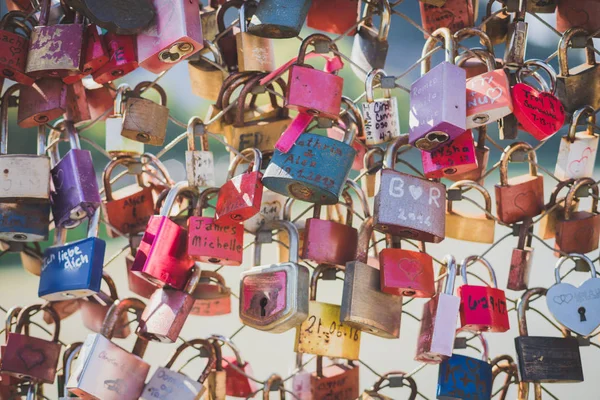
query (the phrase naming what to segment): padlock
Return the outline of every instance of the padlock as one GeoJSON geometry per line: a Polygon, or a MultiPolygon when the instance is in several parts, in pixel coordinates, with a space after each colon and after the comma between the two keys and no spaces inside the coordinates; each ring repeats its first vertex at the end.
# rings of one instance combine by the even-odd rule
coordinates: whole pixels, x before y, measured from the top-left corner
{"type": "Polygon", "coordinates": [[[387,147],[385,161],[385,168],[378,173],[379,189],[375,198],[373,216],[375,229],[380,232],[406,238],[428,242],[439,243],[445,238],[446,188],[444,184],[394,170],[398,153],[401,148],[408,145],[408,135],[403,135],[387,147]]]}
{"type": "Polygon", "coordinates": [[[233,72],[238,70],[238,59],[236,34],[239,30],[235,23],[228,27],[225,24],[225,14],[232,8],[239,10],[243,4],[246,8],[245,15],[247,19],[253,15],[257,7],[257,2],[253,0],[248,1],[242,0],[229,0],[220,5],[217,11],[216,19],[217,25],[217,37],[215,41],[221,52],[224,61],[229,71],[233,72]]]}
{"type": "MultiPolygon", "coordinates": [[[[506,400],[512,384],[514,384],[518,387],[521,383],[519,379],[518,371],[518,367],[511,355],[506,354],[498,356],[491,360],[490,364],[492,365],[492,387],[501,373],[505,373],[506,375],[503,386],[499,390],[499,400],[506,400]]],[[[496,393],[495,389],[493,393],[496,393]]]]}
{"type": "Polygon", "coordinates": [[[85,51],[84,49],[82,71],[79,75],[71,75],[63,78],[63,81],[68,84],[72,84],[79,81],[86,76],[91,75],[97,71],[102,67],[109,62],[110,56],[106,45],[99,32],[99,28],[94,24],[89,24],[85,29],[84,33],[85,51]]]}
{"type": "Polygon", "coordinates": [[[526,55],[528,32],[528,24],[525,20],[528,0],[519,0],[513,18],[508,27],[508,32],[506,38],[506,45],[503,59],[506,68],[513,71],[521,67],[524,63],[526,55]]]}
{"type": "Polygon", "coordinates": [[[279,398],[282,400],[286,398],[285,394],[286,390],[284,384],[285,383],[282,377],[276,374],[272,374],[265,382],[264,386],[262,390],[263,394],[262,400],[270,400],[270,394],[272,391],[279,392],[279,398]]]}
{"type": "Polygon", "coordinates": [[[2,171],[2,178],[0,188],[0,239],[21,242],[31,242],[44,241],[48,238],[50,211],[50,160],[45,154],[45,127],[38,127],[37,145],[37,155],[21,154],[7,154],[8,148],[8,115],[9,99],[19,86],[14,84],[6,90],[2,97],[0,115],[0,171],[2,171]]]}
{"type": "Polygon", "coordinates": [[[527,7],[527,11],[530,13],[534,13],[538,14],[542,13],[549,14],[554,14],[557,6],[557,0],[528,0],[527,7]]]}
{"type": "Polygon", "coordinates": [[[268,189],[263,189],[263,194],[259,212],[255,216],[243,222],[244,230],[253,234],[257,232],[264,223],[275,220],[279,220],[283,218],[283,212],[287,197],[281,194],[272,191],[268,189]]]}
{"type": "Polygon", "coordinates": [[[389,0],[377,0],[376,2],[367,4],[365,7],[362,20],[358,25],[352,47],[350,59],[353,61],[350,65],[353,71],[360,79],[364,79],[370,71],[384,68],[386,61],[389,45],[388,40],[392,11],[389,0]],[[380,18],[380,25],[378,30],[373,25],[373,15],[379,14],[380,18]]]}
{"type": "Polygon", "coordinates": [[[342,96],[342,105],[346,106],[341,108],[340,116],[327,130],[327,137],[341,141],[349,131],[354,131],[357,133],[351,133],[355,138],[351,145],[356,150],[356,155],[353,161],[352,170],[361,170],[364,166],[364,158],[368,149],[365,143],[365,123],[361,112],[359,108],[353,100],[346,96],[342,96]]]}
{"type": "MultiPolygon", "coordinates": [[[[447,28],[453,33],[465,27],[473,27],[475,19],[475,10],[477,9],[471,0],[447,0],[444,5],[438,7],[434,5],[419,1],[422,25],[427,32],[433,32],[441,28],[447,28]]],[[[429,38],[426,34],[424,38],[429,38]]]]}
{"type": "Polygon", "coordinates": [[[111,156],[130,155],[139,155],[144,153],[144,142],[130,139],[122,135],[124,121],[123,114],[127,104],[125,97],[131,94],[131,88],[126,84],[120,84],[115,95],[113,113],[106,119],[105,142],[105,149],[111,156]]]}
{"type": "Polygon", "coordinates": [[[65,24],[49,25],[51,0],[42,0],[39,21],[39,25],[34,27],[31,36],[26,66],[26,73],[33,78],[50,77],[57,77],[64,78],[71,75],[78,75],[82,73],[85,50],[85,37],[84,33],[85,27],[82,14],[77,12],[72,23],[65,24]]]}
{"type": "Polygon", "coordinates": [[[592,177],[595,163],[598,146],[598,137],[594,132],[596,121],[595,110],[590,106],[586,106],[574,112],[569,128],[568,134],[561,139],[554,175],[561,181],[586,177],[592,177]],[[586,123],[587,127],[585,131],[576,132],[577,126],[582,123],[586,123]]]}
{"type": "Polygon", "coordinates": [[[494,243],[495,225],[495,221],[492,212],[492,200],[490,194],[484,187],[473,181],[457,181],[448,189],[461,194],[459,199],[463,199],[463,188],[474,189],[479,192],[483,196],[485,203],[485,211],[484,215],[467,215],[454,211],[452,204],[454,199],[449,199],[447,203],[446,222],[446,236],[454,239],[463,240],[471,242],[486,243],[490,244],[494,243]]]}
{"type": "Polygon", "coordinates": [[[313,400],[311,381],[312,373],[304,369],[303,358],[303,353],[296,353],[296,366],[292,380],[291,389],[291,393],[295,396],[297,400],[313,400]]]}
{"type": "Polygon", "coordinates": [[[24,85],[31,85],[36,81],[25,73],[27,56],[29,45],[31,32],[30,21],[25,13],[18,11],[10,11],[4,15],[0,21],[0,53],[4,55],[0,61],[0,77],[13,80],[24,85]]]}
{"type": "Polygon", "coordinates": [[[159,285],[154,284],[131,271],[131,268],[134,262],[135,255],[142,239],[143,235],[133,235],[129,238],[130,246],[130,252],[127,253],[125,259],[127,274],[128,287],[131,292],[144,298],[149,299],[159,285]]]}
{"type": "Polygon", "coordinates": [[[482,20],[487,21],[483,26],[482,29],[488,36],[494,46],[506,42],[510,23],[510,14],[502,9],[497,13],[493,13],[492,8],[493,4],[498,1],[504,9],[504,4],[500,1],[496,0],[488,0],[486,8],[486,13],[482,20]]]}
{"type": "MultiPolygon", "coordinates": [[[[276,96],[269,92],[270,103],[262,110],[266,111],[263,115],[255,116],[251,109],[256,108],[254,104],[254,94],[249,107],[246,102],[247,97],[255,90],[265,89],[259,83],[264,74],[252,76],[245,84],[238,99],[237,107],[233,110],[232,124],[225,125],[224,132],[228,145],[239,151],[254,147],[263,152],[275,150],[275,144],[281,135],[293,121],[289,117],[289,110],[278,105],[276,96]]],[[[281,78],[274,81],[279,85],[283,96],[287,94],[287,86],[281,78]]],[[[223,106],[227,107],[229,100],[229,95],[223,100],[223,106]]],[[[269,89],[273,90],[273,85],[267,85],[269,89]]],[[[223,122],[228,123],[228,117],[223,122]]]]}
{"type": "Polygon", "coordinates": [[[559,74],[556,78],[556,96],[559,98],[567,112],[572,113],[579,109],[589,105],[596,110],[600,105],[600,93],[596,90],[600,80],[600,66],[596,61],[593,41],[589,36],[588,32],[580,28],[572,28],[565,32],[560,40],[558,49],[559,69],[559,74]],[[586,58],[586,63],[580,65],[574,68],[570,69],[567,51],[569,46],[573,46],[573,42],[578,36],[582,36],[587,39],[585,44],[586,58]]]}
{"type": "Polygon", "coordinates": [[[290,109],[310,114],[316,117],[337,119],[340,110],[343,85],[343,78],[337,75],[337,70],[332,73],[318,70],[304,63],[309,44],[315,45],[321,42],[327,42],[328,49],[335,54],[339,51],[336,44],[328,37],[322,34],[312,34],[304,39],[300,48],[296,62],[291,66],[289,71],[288,88],[285,105],[290,109]]]}
{"type": "Polygon", "coordinates": [[[362,102],[362,114],[364,119],[365,135],[365,143],[369,146],[385,143],[395,139],[400,136],[400,124],[398,112],[397,98],[391,96],[391,89],[384,89],[384,98],[380,98],[375,100],[373,92],[376,78],[380,80],[387,75],[384,70],[378,69],[374,69],[367,74],[366,83],[366,102],[362,102]]]}
{"type": "Polygon", "coordinates": [[[127,235],[133,235],[144,231],[150,218],[154,213],[154,205],[152,187],[140,185],[141,181],[141,173],[136,174],[137,184],[129,185],[113,193],[111,178],[115,167],[121,165],[127,168],[136,168],[140,161],[131,157],[126,156],[114,157],[105,168],[102,175],[103,187],[106,197],[102,203],[102,207],[105,218],[108,223],[107,230],[109,237],[116,237],[120,235],[117,232],[127,235]]]}
{"type": "Polygon", "coordinates": [[[240,352],[231,339],[220,335],[212,335],[209,339],[214,340],[214,345],[219,347],[221,342],[232,350],[235,356],[231,357],[224,357],[221,361],[222,368],[225,373],[225,391],[224,395],[235,397],[247,397],[252,395],[256,390],[256,383],[248,377],[253,375],[251,366],[249,362],[243,361],[240,352]]]}
{"type": "Polygon", "coordinates": [[[517,307],[519,330],[519,336],[514,339],[521,382],[547,383],[562,382],[560,383],[579,382],[584,381],[579,345],[577,338],[571,336],[568,330],[562,329],[564,337],[555,337],[529,336],[526,315],[526,311],[533,296],[543,296],[548,294],[546,288],[533,288],[526,291],[517,302],[517,307]]]}
{"type": "Polygon", "coordinates": [[[90,116],[91,120],[102,121],[106,120],[114,106],[115,95],[113,93],[116,91],[113,85],[107,84],[106,86],[98,84],[88,77],[81,82],[89,81],[95,86],[88,88],[84,82],[86,88],[85,92],[90,112],[90,116]]]}
{"type": "Polygon", "coordinates": [[[359,367],[350,360],[347,365],[335,362],[323,368],[323,356],[317,356],[316,365],[317,363],[316,371],[310,375],[310,399],[356,399],[359,395],[359,367]]]}
{"type": "Polygon", "coordinates": [[[187,150],[185,154],[186,162],[186,172],[188,185],[199,187],[210,187],[215,186],[215,174],[213,153],[209,150],[208,137],[205,125],[199,117],[191,117],[188,123],[187,130],[187,150]],[[198,130],[200,134],[200,150],[196,150],[195,141],[195,137],[198,130]]]}
{"type": "Polygon", "coordinates": [[[424,151],[432,151],[441,145],[456,138],[466,130],[466,71],[454,64],[455,56],[455,42],[449,28],[440,28],[434,32],[425,44],[422,54],[424,56],[431,51],[436,44],[436,38],[444,38],[446,60],[430,71],[431,56],[425,58],[421,64],[421,78],[417,79],[411,86],[410,99],[410,114],[409,118],[410,130],[410,144],[424,151]]]}
{"type": "Polygon", "coordinates": [[[220,50],[214,43],[205,39],[204,44],[204,48],[198,53],[198,60],[188,61],[188,70],[193,94],[209,101],[217,101],[222,86],[226,77],[226,67],[224,64],[220,50]],[[214,62],[204,57],[203,54],[208,52],[213,53],[214,62]]]}
{"type": "Polygon", "coordinates": [[[400,238],[386,235],[387,247],[379,252],[379,265],[381,285],[381,292],[398,296],[403,296],[421,298],[430,298],[435,294],[433,265],[433,260],[431,256],[425,252],[425,242],[420,242],[418,251],[405,250],[401,248],[401,242],[400,238]]]}
{"type": "Polygon", "coordinates": [[[492,365],[489,363],[487,342],[482,333],[475,335],[480,339],[482,344],[481,359],[479,359],[459,354],[454,354],[440,364],[438,377],[437,394],[437,399],[454,399],[458,400],[481,399],[492,399],[492,365]]]}
{"type": "MultiPolygon", "coordinates": [[[[24,270],[36,276],[40,276],[43,262],[43,256],[39,242],[32,242],[31,244],[23,243],[23,247],[20,252],[21,263],[22,263],[24,270]]],[[[9,250],[17,244],[16,248],[20,247],[20,243],[15,241],[11,242],[10,241],[8,246],[0,246],[0,250],[9,250]]],[[[0,241],[0,244],[5,243],[0,241]]]]}
{"type": "Polygon", "coordinates": [[[139,64],[141,67],[156,74],[171,68],[175,64],[187,58],[204,47],[199,14],[199,0],[177,0],[170,2],[165,2],[158,0],[152,0],[153,5],[156,12],[156,17],[149,27],[136,35],[139,64]]]}
{"type": "MultiPolygon", "coordinates": [[[[493,52],[493,48],[490,41],[490,48],[470,48],[467,52],[466,50],[458,54],[455,60],[456,64],[457,65],[466,71],[466,78],[469,79],[488,72],[488,67],[485,61],[493,52]]],[[[502,60],[500,59],[495,60],[495,66],[500,68],[504,65],[502,60]]],[[[464,28],[459,32],[471,30],[475,28],[464,28]]],[[[487,41],[490,39],[485,36],[487,41]]],[[[455,38],[458,33],[458,31],[455,35],[455,38]]]]}
{"type": "MultiPolygon", "coordinates": [[[[489,159],[489,155],[490,149],[486,146],[487,132],[487,126],[484,125],[477,128],[477,134],[478,136],[475,149],[475,155],[477,167],[475,169],[462,173],[456,173],[444,176],[451,181],[471,180],[483,185],[484,183],[484,177],[487,171],[487,167],[489,159]]],[[[424,153],[422,153],[423,157],[424,153]]]]}
{"type": "Polygon", "coordinates": [[[524,142],[515,142],[505,148],[500,161],[500,184],[495,185],[496,210],[497,218],[505,224],[510,224],[521,221],[527,218],[532,218],[540,214],[544,208],[544,181],[543,176],[537,174],[537,158],[534,149],[528,144],[524,142]],[[527,152],[529,165],[529,175],[523,175],[508,179],[508,164],[516,151],[527,152]]]}
{"type": "Polygon", "coordinates": [[[344,285],[340,316],[341,322],[350,327],[378,336],[391,339],[399,337],[402,308],[402,297],[383,293],[380,289],[380,272],[374,267],[367,264],[369,243],[371,239],[374,225],[373,218],[369,217],[364,220],[359,231],[359,237],[356,255],[356,260],[346,263],[344,285]]]}
{"type": "Polygon", "coordinates": [[[65,113],[67,108],[67,87],[60,79],[52,78],[43,78],[37,80],[32,86],[20,85],[19,90],[17,122],[21,128],[29,128],[46,124],[59,117],[65,113]]]}
{"type": "Polygon", "coordinates": [[[478,168],[475,146],[472,131],[469,129],[450,142],[445,143],[431,152],[421,151],[421,159],[425,177],[431,179],[447,178],[453,180],[454,175],[459,174],[466,174],[478,168]]]}
{"type": "Polygon", "coordinates": [[[213,271],[204,270],[201,274],[200,281],[193,295],[195,302],[189,315],[202,316],[212,316],[225,315],[231,313],[231,289],[226,284],[224,277],[218,273],[213,271]]]}
{"type": "Polygon", "coordinates": [[[88,334],[77,359],[76,364],[66,386],[69,392],[81,398],[96,398],[106,400],[137,400],[142,394],[146,377],[149,373],[150,365],[142,359],[148,343],[146,339],[137,337],[134,347],[131,353],[125,350],[111,341],[117,325],[122,319],[121,315],[126,314],[129,309],[135,310],[138,320],[145,306],[141,300],[134,298],[128,298],[115,301],[108,311],[100,333],[88,334]]]}
{"type": "Polygon", "coordinates": [[[521,127],[524,130],[540,141],[547,139],[561,129],[565,120],[565,110],[561,101],[554,95],[556,86],[556,77],[553,68],[549,65],[539,60],[529,60],[524,64],[524,68],[518,70],[516,75],[518,83],[511,88],[511,94],[513,101],[513,112],[521,127]],[[538,67],[548,73],[551,83],[550,90],[545,89],[545,83],[541,85],[544,91],[540,91],[522,82],[522,76],[525,71],[529,71],[529,67],[538,67]]]}
{"type": "MultiPolygon", "coordinates": [[[[237,51],[238,67],[238,71],[242,72],[247,71],[265,71],[269,72],[275,70],[275,62],[273,44],[271,40],[267,37],[262,37],[259,35],[255,35],[251,32],[248,32],[248,24],[247,26],[248,17],[246,14],[246,5],[242,4],[239,10],[240,15],[239,20],[240,28],[240,32],[235,34],[237,51]]],[[[253,19],[256,15],[254,13],[253,19]]]]}
{"type": "MultiPolygon", "coordinates": [[[[574,179],[566,180],[560,181],[552,191],[549,202],[545,205],[542,217],[539,221],[539,226],[538,235],[544,240],[555,238],[556,232],[556,223],[558,220],[559,216],[564,214],[564,210],[566,197],[557,200],[558,195],[562,189],[566,188],[568,189],[574,183],[574,179]]],[[[578,211],[579,203],[579,199],[575,197],[572,204],[567,205],[571,208],[571,213],[578,211]]]]}
{"type": "MultiPolygon", "coordinates": [[[[4,327],[4,344],[0,345],[0,364],[6,350],[6,346],[9,336],[12,330],[14,324],[15,328],[18,321],[18,316],[22,309],[20,306],[14,306],[7,310],[4,327]]],[[[16,387],[14,387],[25,380],[25,379],[9,375],[2,372],[2,367],[0,366],[0,393],[1,395],[10,399],[9,395],[14,394],[16,387]],[[11,393],[5,393],[1,391],[2,389],[11,387],[15,388],[8,391],[11,393]]],[[[48,315],[50,322],[49,324],[54,322],[53,315],[56,315],[48,312],[44,313],[48,315]]],[[[29,324],[26,324],[24,328],[24,334],[29,336],[29,324]]],[[[49,305],[48,309],[53,307],[49,305]]]]}
{"type": "Polygon", "coordinates": [[[226,389],[227,391],[226,375],[223,364],[224,363],[221,346],[218,342],[209,338],[214,353],[217,361],[214,363],[206,380],[206,400],[226,400],[226,389]]]}
{"type": "Polygon", "coordinates": [[[86,297],[97,293],[100,289],[106,246],[106,242],[97,237],[99,228],[100,210],[96,210],[95,214],[90,218],[88,227],[87,238],[68,243],[60,243],[47,248],[44,253],[44,262],[41,273],[38,292],[39,297],[49,301],[56,301],[86,297]]]}
{"type": "Polygon", "coordinates": [[[19,379],[23,378],[42,383],[54,383],[55,377],[62,345],[59,343],[60,323],[59,317],[49,304],[44,306],[37,304],[23,308],[19,314],[15,331],[9,333],[2,357],[1,372],[19,379]],[[37,311],[47,311],[52,315],[55,327],[51,341],[30,336],[26,333],[21,333],[30,323],[31,314],[37,311]]]}
{"type": "Polygon", "coordinates": [[[163,343],[174,343],[179,335],[195,302],[193,294],[200,279],[201,272],[199,266],[193,266],[183,290],[179,290],[168,287],[160,287],[154,292],[146,306],[140,320],[140,324],[136,332],[137,335],[146,339],[163,343]]]}
{"type": "MultiPolygon", "coordinates": [[[[217,20],[217,10],[220,5],[220,1],[216,0],[209,0],[207,6],[199,2],[200,9],[200,13],[201,29],[204,41],[205,47],[206,49],[206,42],[214,42],[216,37],[218,33],[217,20]]],[[[190,59],[198,55],[196,52],[190,59]]]]}
{"type": "Polygon", "coordinates": [[[355,27],[359,17],[361,2],[358,0],[312,0],[306,20],[306,25],[310,28],[339,35],[343,34],[348,35],[355,35],[356,31],[355,27]]]}
{"type": "MultiPolygon", "coordinates": [[[[288,198],[284,204],[282,220],[292,222],[296,227],[298,232],[299,246],[299,250],[298,257],[300,257],[302,248],[304,247],[305,226],[306,220],[299,220],[298,218],[292,219],[292,209],[296,199],[292,198],[288,198]]],[[[278,234],[279,262],[284,262],[289,260],[289,237],[286,231],[280,231],[278,234]]]]}
{"type": "Polygon", "coordinates": [[[306,18],[313,0],[269,0],[260,2],[251,20],[248,32],[254,35],[261,37],[279,39],[292,38],[298,36],[306,18]]]}
{"type": "Polygon", "coordinates": [[[326,270],[331,269],[333,273],[337,272],[337,267],[329,264],[319,264],[312,273],[310,287],[310,298],[308,314],[308,318],[297,327],[294,351],[298,353],[314,354],[320,356],[357,360],[359,356],[361,334],[359,329],[343,324],[340,319],[340,306],[316,301],[318,280],[326,270]]]}
{"type": "MultiPolygon", "coordinates": [[[[73,300],[59,301],[51,303],[52,307],[56,313],[59,317],[61,321],[75,314],[80,309],[78,299],[73,300]]],[[[44,322],[50,325],[53,321],[51,314],[45,311],[43,315],[44,322]]]]}
{"type": "Polygon", "coordinates": [[[533,255],[532,239],[533,235],[531,219],[526,219],[519,225],[518,236],[518,243],[516,248],[514,248],[512,252],[508,279],[506,289],[517,291],[524,290],[528,288],[531,269],[532,265],[533,255]]]}
{"type": "Polygon", "coordinates": [[[242,151],[234,160],[230,165],[227,177],[227,182],[220,188],[215,210],[216,215],[215,222],[217,225],[222,224],[228,225],[245,221],[259,212],[262,199],[263,185],[261,181],[263,175],[260,170],[262,161],[262,154],[257,148],[250,148],[242,151]],[[252,162],[245,173],[234,176],[236,170],[242,159],[247,157],[251,157],[252,162]]]}
{"type": "Polygon", "coordinates": [[[392,398],[379,393],[380,390],[387,387],[393,388],[394,387],[400,387],[407,386],[410,390],[410,395],[406,398],[409,400],[414,400],[417,398],[418,392],[416,381],[412,377],[401,371],[391,371],[380,376],[380,377],[373,387],[363,392],[358,400],[393,400],[392,398]],[[384,385],[387,380],[388,383],[384,385]]]}
{"type": "Polygon", "coordinates": [[[101,204],[98,186],[90,150],[81,150],[78,132],[73,125],[72,121],[65,120],[62,124],[69,138],[70,148],[66,155],[59,160],[59,156],[57,139],[61,137],[62,133],[56,125],[48,138],[48,144],[54,142],[54,147],[48,149],[50,155],[52,179],[54,190],[51,194],[52,204],[51,208],[56,226],[68,229],[78,226],[84,219],[92,217],[101,204]]]}
{"type": "Polygon", "coordinates": [[[359,175],[362,175],[360,182],[361,183],[361,187],[367,197],[370,198],[374,197],[376,193],[376,175],[383,165],[384,151],[378,147],[374,147],[366,152],[363,159],[363,164],[364,166],[359,175]],[[381,157],[381,161],[375,162],[371,161],[378,153],[381,157]]]}
{"type": "MultiPolygon", "coordinates": [[[[102,291],[90,297],[76,300],[81,310],[82,323],[85,327],[93,332],[100,333],[104,320],[110,308],[119,298],[115,282],[106,272],[103,272],[102,279],[107,285],[109,289],[109,295],[102,291]]],[[[116,323],[114,335],[115,338],[127,338],[131,332],[129,325],[128,314],[120,314],[120,320],[116,323]]]]}
{"type": "Polygon", "coordinates": [[[138,84],[126,101],[123,116],[121,135],[129,139],[155,146],[160,146],[164,144],[169,116],[169,109],[166,107],[167,99],[166,93],[162,87],[151,82],[146,81],[138,84]],[[160,94],[160,105],[151,100],[141,97],[142,92],[151,88],[155,90],[160,94]]]}
{"type": "Polygon", "coordinates": [[[156,12],[148,0],[136,0],[112,1],[99,2],[92,0],[67,0],[66,4],[81,11],[94,23],[106,30],[124,35],[134,35],[139,33],[150,24],[155,17],[156,12]]]}
{"type": "Polygon", "coordinates": [[[80,79],[67,86],[67,100],[65,118],[71,120],[77,126],[79,126],[86,122],[91,121],[91,114],[88,105],[85,88],[80,79]]]}
{"type": "Polygon", "coordinates": [[[457,272],[455,258],[451,255],[446,255],[444,261],[437,277],[442,280],[437,284],[437,290],[431,300],[424,304],[419,333],[415,360],[421,362],[437,364],[451,357],[454,346],[455,332],[455,328],[458,320],[460,304],[460,298],[454,295],[454,285],[457,272]],[[446,282],[441,292],[444,272],[446,275],[446,282]]]}
{"type": "Polygon", "coordinates": [[[506,332],[509,328],[508,312],[506,297],[504,291],[498,288],[495,273],[491,265],[485,258],[478,256],[470,256],[462,260],[460,270],[463,283],[458,290],[458,294],[461,300],[460,311],[461,329],[476,332],[486,331],[491,332],[506,332]],[[467,281],[467,268],[471,263],[478,262],[484,265],[488,271],[493,285],[492,287],[487,286],[469,285],[467,281]]]}
{"type": "Polygon", "coordinates": [[[599,36],[598,31],[600,27],[599,21],[596,17],[600,11],[600,5],[598,2],[591,0],[583,0],[576,3],[565,1],[567,0],[557,0],[556,19],[556,28],[559,32],[563,33],[571,28],[580,28],[584,29],[588,32],[595,33],[595,37],[599,36]]]}
{"type": "Polygon", "coordinates": [[[173,186],[169,191],[160,215],[154,215],[150,219],[134,260],[131,271],[161,287],[167,285],[180,290],[184,287],[194,262],[187,254],[187,230],[176,223],[169,217],[178,196],[185,192],[195,192],[195,188],[187,186],[187,182],[180,182],[173,186]]]}
{"type": "Polygon", "coordinates": [[[600,214],[598,210],[598,204],[599,188],[594,179],[590,178],[582,178],[575,181],[569,190],[565,202],[565,206],[562,215],[558,215],[556,223],[556,237],[555,248],[562,253],[578,253],[585,254],[594,251],[599,248],[600,234],[600,214]],[[572,211],[573,205],[576,197],[578,197],[577,192],[586,186],[592,197],[592,202],[590,211],[572,211]]]}
{"type": "Polygon", "coordinates": [[[241,273],[240,287],[239,314],[242,323],[259,330],[281,333],[298,326],[308,318],[309,298],[309,272],[305,266],[298,264],[298,233],[296,228],[291,222],[280,220],[265,224],[257,233],[257,237],[271,235],[271,231],[277,229],[287,230],[290,244],[289,262],[260,266],[260,256],[262,244],[260,241],[255,244],[254,267],[241,273]]]}
{"type": "Polygon", "coordinates": [[[109,31],[102,35],[101,40],[105,43],[109,56],[109,61],[92,74],[94,81],[100,84],[105,84],[124,76],[138,68],[138,59],[136,45],[136,37],[131,35],[120,35],[109,31]]]}
{"type": "Polygon", "coordinates": [[[67,347],[63,353],[62,362],[62,368],[61,368],[63,372],[57,375],[57,383],[59,396],[59,400],[69,400],[70,397],[67,389],[66,388],[66,382],[69,378],[72,370],[73,363],[78,356],[83,344],[82,342],[74,342],[67,347]]]}

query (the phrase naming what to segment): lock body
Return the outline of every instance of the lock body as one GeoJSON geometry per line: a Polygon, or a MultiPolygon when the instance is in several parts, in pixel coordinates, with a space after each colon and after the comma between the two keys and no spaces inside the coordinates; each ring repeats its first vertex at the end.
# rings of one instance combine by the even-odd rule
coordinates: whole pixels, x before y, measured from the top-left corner
{"type": "Polygon", "coordinates": [[[461,325],[463,329],[475,332],[485,331],[494,332],[506,332],[509,328],[508,311],[506,301],[506,297],[504,291],[499,289],[485,286],[461,285],[458,290],[461,301],[460,313],[461,325]]]}
{"type": "Polygon", "coordinates": [[[17,118],[19,126],[23,128],[30,128],[45,124],[61,116],[67,110],[67,87],[60,79],[50,78],[39,79],[31,86],[22,85],[20,88],[19,103],[17,118]]]}
{"type": "Polygon", "coordinates": [[[452,179],[456,175],[466,174],[478,168],[478,160],[471,130],[467,130],[451,142],[443,144],[431,152],[421,151],[421,158],[425,177],[431,179],[445,178],[452,179]]]}
{"type": "Polygon", "coordinates": [[[188,228],[189,232],[187,248],[188,254],[192,259],[207,263],[232,266],[238,266],[242,264],[243,250],[243,225],[238,222],[224,223],[216,224],[214,218],[193,216],[188,219],[188,228]]]}
{"type": "Polygon", "coordinates": [[[430,255],[421,252],[392,248],[387,248],[379,251],[379,263],[381,286],[381,291],[385,293],[397,296],[406,296],[428,298],[433,296],[435,292],[433,270],[433,261],[430,255]]]}
{"type": "Polygon", "coordinates": [[[556,337],[522,336],[515,337],[515,345],[518,361],[520,377],[523,382],[540,382],[544,383],[567,382],[580,382],[584,380],[583,376],[582,365],[578,340],[574,337],[561,338],[556,337]]]}
{"type": "Polygon", "coordinates": [[[422,362],[437,364],[446,359],[452,356],[452,352],[454,347],[455,333],[455,329],[459,314],[460,302],[460,298],[451,294],[443,293],[437,293],[431,300],[424,304],[415,360],[422,362]]]}
{"type": "Polygon", "coordinates": [[[437,399],[490,399],[492,394],[492,366],[488,362],[458,354],[454,354],[448,359],[443,361],[440,365],[438,377],[437,399]]]}

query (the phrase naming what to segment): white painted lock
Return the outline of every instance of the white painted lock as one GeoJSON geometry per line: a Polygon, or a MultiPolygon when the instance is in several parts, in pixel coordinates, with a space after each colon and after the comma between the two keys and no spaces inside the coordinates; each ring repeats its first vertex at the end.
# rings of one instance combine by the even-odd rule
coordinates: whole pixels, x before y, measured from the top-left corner
{"type": "Polygon", "coordinates": [[[594,134],[594,128],[596,120],[594,110],[590,105],[574,112],[568,134],[561,139],[554,175],[560,180],[577,179],[585,177],[592,177],[596,158],[599,136],[594,134]],[[587,117],[587,129],[576,133],[577,127],[583,117],[587,117]]]}
{"type": "Polygon", "coordinates": [[[211,187],[215,186],[215,177],[214,158],[213,154],[209,149],[206,127],[199,117],[193,117],[189,120],[187,129],[188,137],[188,149],[185,154],[186,160],[186,170],[188,185],[196,187],[211,187]],[[201,150],[196,150],[195,145],[195,132],[201,130],[201,150]]]}
{"type": "Polygon", "coordinates": [[[364,121],[365,141],[367,145],[375,145],[388,142],[400,136],[400,126],[397,101],[396,97],[391,97],[391,89],[384,89],[384,98],[374,99],[374,91],[373,86],[377,77],[386,77],[385,71],[378,69],[374,69],[367,75],[366,82],[366,97],[367,101],[362,103],[362,113],[364,121]]]}

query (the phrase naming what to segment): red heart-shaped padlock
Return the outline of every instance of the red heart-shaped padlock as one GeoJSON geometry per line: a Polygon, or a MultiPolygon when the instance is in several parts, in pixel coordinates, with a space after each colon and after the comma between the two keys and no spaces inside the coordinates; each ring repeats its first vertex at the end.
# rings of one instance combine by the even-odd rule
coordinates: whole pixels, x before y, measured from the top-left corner
{"type": "Polygon", "coordinates": [[[511,94],[513,99],[514,115],[525,130],[538,140],[544,140],[556,133],[563,125],[565,121],[565,113],[563,105],[557,97],[547,92],[541,92],[526,84],[522,83],[517,83],[511,90],[511,94]]]}

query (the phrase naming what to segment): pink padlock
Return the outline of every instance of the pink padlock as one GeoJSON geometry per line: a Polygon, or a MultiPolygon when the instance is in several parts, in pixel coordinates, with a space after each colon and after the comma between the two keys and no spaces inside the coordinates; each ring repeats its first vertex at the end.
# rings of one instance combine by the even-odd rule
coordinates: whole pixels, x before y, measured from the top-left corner
{"type": "Polygon", "coordinates": [[[302,42],[296,63],[292,65],[289,72],[288,89],[286,101],[286,107],[311,114],[315,116],[333,119],[337,119],[340,111],[343,85],[343,79],[337,75],[337,70],[331,73],[315,69],[309,66],[304,65],[305,56],[309,45],[313,43],[319,47],[325,41],[329,49],[334,53],[338,51],[337,47],[333,41],[325,35],[321,34],[314,34],[309,36],[302,42]]]}
{"type": "Polygon", "coordinates": [[[364,142],[365,135],[364,128],[364,121],[359,109],[353,101],[348,97],[342,95],[342,103],[346,104],[346,108],[347,112],[342,116],[338,118],[337,124],[327,129],[327,136],[333,139],[342,141],[346,133],[346,129],[356,129],[357,131],[352,146],[357,151],[351,169],[359,171],[364,168],[364,157],[368,149],[364,142]]]}
{"type": "Polygon", "coordinates": [[[159,73],[170,68],[176,63],[182,61],[203,48],[203,38],[199,14],[199,0],[174,0],[170,1],[158,0],[152,0],[153,5],[156,11],[156,19],[147,29],[137,35],[137,46],[139,65],[143,68],[154,73],[159,73]]]}
{"type": "Polygon", "coordinates": [[[430,179],[434,178],[451,177],[457,174],[462,174],[477,169],[478,165],[472,131],[469,129],[452,141],[437,148],[431,152],[421,151],[423,168],[425,177],[430,179]]]}

